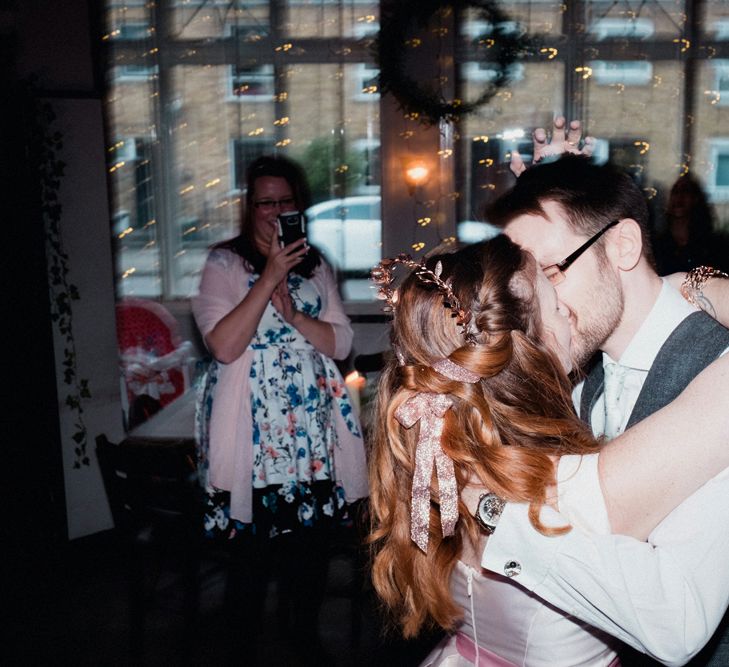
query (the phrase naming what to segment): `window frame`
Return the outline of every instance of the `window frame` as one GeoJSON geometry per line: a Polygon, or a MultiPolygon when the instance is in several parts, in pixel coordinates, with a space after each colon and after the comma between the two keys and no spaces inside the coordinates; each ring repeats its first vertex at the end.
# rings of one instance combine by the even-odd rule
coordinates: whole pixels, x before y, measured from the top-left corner
{"type": "MultiPolygon", "coordinates": [[[[173,92],[171,73],[176,66],[227,65],[224,102],[230,103],[273,104],[275,118],[286,116],[287,102],[278,100],[280,74],[287,68],[298,64],[375,65],[375,60],[368,37],[380,27],[377,21],[357,26],[352,35],[315,38],[295,39],[307,47],[291,53],[274,49],[275,45],[290,37],[283,33],[282,0],[259,0],[255,5],[270,6],[270,24],[266,24],[260,39],[252,41],[235,39],[236,25],[228,25],[219,37],[196,39],[176,37],[172,34],[173,10],[180,5],[174,0],[160,0],[150,15],[152,29],[145,28],[145,39],[129,40],[110,39],[105,45],[109,52],[107,59],[111,67],[119,67],[118,62],[135,67],[149,65],[148,54],[152,54],[157,71],[153,76],[115,77],[114,84],[132,84],[147,80],[153,80],[151,93],[162,101],[157,104],[162,110],[167,108],[163,98],[167,91],[173,92]],[[235,63],[257,62],[261,68],[269,68],[264,77],[273,81],[272,90],[260,95],[233,95],[232,90],[235,63]],[[260,58],[262,53],[268,54],[264,60],[260,58]]],[[[173,167],[159,157],[174,154],[172,142],[172,121],[164,112],[156,113],[155,122],[159,137],[154,164],[158,226],[156,241],[160,258],[161,284],[157,299],[163,302],[185,298],[176,286],[178,279],[173,257],[184,251],[182,239],[176,237],[178,218],[184,217],[183,211],[178,211],[175,202],[176,192],[163,188],[162,183],[176,183],[173,167]]],[[[231,197],[240,196],[240,179],[236,184],[235,141],[246,139],[240,136],[227,148],[231,159],[231,197]]],[[[356,103],[379,104],[379,93],[349,96],[356,103]]],[[[106,6],[110,19],[118,23],[120,6],[110,1],[106,6]]],[[[371,0],[357,0],[356,5],[372,5],[371,0]]],[[[367,72],[368,79],[375,73],[367,72]]],[[[140,27],[144,21],[135,21],[140,27]]]]}
{"type": "Polygon", "coordinates": [[[718,96],[716,104],[722,107],[729,106],[729,59],[717,59],[712,61],[714,84],[714,90],[718,96]],[[725,82],[725,91],[722,87],[722,82],[725,82]]]}
{"type": "Polygon", "coordinates": [[[226,91],[227,89],[226,101],[236,103],[270,103],[275,95],[275,69],[273,63],[266,63],[251,69],[268,70],[242,78],[253,81],[261,81],[266,83],[267,92],[259,94],[255,93],[251,94],[235,94],[235,83],[236,77],[235,70],[238,66],[234,64],[228,66],[227,82],[226,91]]]}
{"type": "Polygon", "coordinates": [[[653,79],[653,65],[652,61],[630,60],[597,60],[589,62],[593,79],[597,85],[606,86],[621,84],[625,86],[638,87],[650,85],[653,79]]]}
{"type": "MultiPolygon", "coordinates": [[[[563,24],[545,38],[544,47],[554,47],[559,53],[556,60],[563,64],[565,74],[562,112],[570,118],[582,118],[584,111],[576,101],[578,93],[585,90],[588,85],[575,71],[575,67],[582,64],[581,57],[592,49],[599,49],[609,62],[636,61],[647,55],[649,64],[667,61],[679,64],[685,74],[711,58],[729,60],[729,42],[722,39],[722,26],[729,23],[729,18],[715,20],[703,27],[690,10],[683,33],[692,43],[691,58],[681,55],[672,36],[655,32],[651,35],[623,36],[612,35],[600,38],[589,30],[582,34],[578,28],[588,14],[588,3],[580,2],[569,5],[563,15],[563,24]],[[570,42],[579,32],[579,48],[564,48],[565,41],[570,42]]],[[[160,66],[153,78],[162,79],[161,83],[150,84],[165,90],[165,69],[180,64],[224,64],[226,59],[253,60],[264,51],[269,52],[282,36],[272,17],[269,34],[254,43],[235,44],[232,35],[222,35],[214,40],[165,40],[164,24],[146,39],[120,44],[120,40],[111,40],[107,46],[126,51],[126,63],[147,67],[148,62],[140,53],[156,48],[155,62],[160,66]]],[[[373,28],[369,25],[352,29],[352,36],[297,39],[306,48],[301,52],[278,54],[265,61],[272,62],[275,70],[298,63],[334,63],[346,65],[373,61],[370,38],[373,28]]],[[[691,155],[697,142],[687,118],[692,117],[697,95],[689,88],[696,76],[682,76],[685,101],[680,113],[682,154],[691,155]]],[[[381,145],[397,142],[397,128],[382,125],[380,137],[381,145]]],[[[377,101],[382,116],[383,105],[392,104],[378,94],[362,96],[370,103],[377,101]]],[[[171,294],[169,269],[163,271],[163,300],[171,294]]],[[[159,200],[158,217],[164,222],[171,205],[159,200]]],[[[280,12],[284,0],[259,0],[256,4],[273,6],[280,12]]],[[[177,4],[170,0],[160,0],[157,15],[164,15],[166,9],[177,4]]],[[[469,48],[454,44],[455,61],[463,62],[463,52],[469,48]]],[[[525,59],[526,63],[543,61],[543,55],[533,54],[525,59]]],[[[470,151],[463,151],[463,161],[453,170],[468,168],[466,160],[470,151]]],[[[144,7],[148,4],[140,0],[123,4],[144,7]]],[[[393,195],[383,191],[383,210],[387,209],[387,197],[393,195]]],[[[158,131],[163,137],[166,130],[163,119],[158,131]]],[[[106,8],[119,7],[122,3],[109,2],[106,8]]],[[[169,183],[169,174],[162,174],[160,181],[169,183]]],[[[168,244],[159,251],[163,254],[170,252],[168,244]]],[[[729,96],[716,106],[729,104],[729,96]]],[[[160,198],[171,197],[174,193],[162,193],[160,198]]],[[[355,0],[354,6],[371,2],[355,0]]],[[[166,165],[156,164],[155,169],[164,170],[166,165]]],[[[242,96],[250,102],[258,96],[242,96]]],[[[290,2],[296,7],[306,2],[290,2]]],[[[230,96],[235,101],[242,101],[239,96],[230,96]]],[[[335,4],[337,0],[328,0],[327,4],[335,4]]],[[[509,13],[511,6],[505,5],[504,9],[509,13]]],[[[723,189],[717,196],[724,198],[723,189]]],[[[383,238],[389,231],[383,228],[383,238]]],[[[228,4],[219,0],[216,4],[228,4]]]]}
{"type": "Polygon", "coordinates": [[[709,149],[708,153],[709,155],[710,164],[705,186],[708,194],[712,202],[729,202],[729,182],[725,185],[717,185],[716,181],[718,174],[718,161],[720,156],[724,156],[729,160],[729,137],[716,137],[708,139],[709,149]]]}

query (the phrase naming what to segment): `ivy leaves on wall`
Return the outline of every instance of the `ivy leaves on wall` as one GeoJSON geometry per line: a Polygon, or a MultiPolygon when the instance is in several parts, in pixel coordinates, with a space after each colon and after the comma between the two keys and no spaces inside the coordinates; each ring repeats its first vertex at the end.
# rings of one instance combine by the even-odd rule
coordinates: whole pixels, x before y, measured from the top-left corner
{"type": "Polygon", "coordinates": [[[69,258],[63,247],[61,228],[62,207],[59,198],[59,190],[66,165],[58,156],[63,146],[63,136],[58,130],[54,130],[56,116],[50,104],[39,99],[31,81],[26,87],[28,135],[27,144],[30,163],[36,171],[38,192],[45,231],[51,318],[62,340],[62,354],[63,382],[68,388],[64,401],[73,415],[74,469],[91,465],[87,450],[87,429],[83,416],[83,400],[91,397],[88,380],[79,377],[77,371],[77,358],[73,327],[73,302],[80,300],[79,288],[69,281],[69,258]]]}

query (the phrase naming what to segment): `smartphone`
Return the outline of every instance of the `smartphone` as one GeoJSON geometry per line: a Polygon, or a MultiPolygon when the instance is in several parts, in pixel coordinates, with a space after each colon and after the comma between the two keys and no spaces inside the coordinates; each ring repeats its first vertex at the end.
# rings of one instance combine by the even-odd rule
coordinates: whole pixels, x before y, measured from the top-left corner
{"type": "Polygon", "coordinates": [[[279,242],[282,248],[302,238],[306,238],[306,232],[305,217],[303,213],[297,211],[280,213],[277,220],[279,242]]]}

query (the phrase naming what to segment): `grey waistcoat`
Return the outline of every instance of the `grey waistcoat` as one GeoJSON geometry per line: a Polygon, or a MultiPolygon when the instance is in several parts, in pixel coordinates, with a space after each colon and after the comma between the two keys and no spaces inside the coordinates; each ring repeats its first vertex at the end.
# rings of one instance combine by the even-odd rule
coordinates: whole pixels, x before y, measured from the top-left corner
{"type": "MultiPolygon", "coordinates": [[[[626,426],[632,426],[674,400],[693,379],[729,346],[729,330],[724,327],[702,311],[691,314],[679,324],[662,346],[648,374],[626,426]]],[[[592,411],[596,401],[603,392],[604,372],[602,361],[597,361],[585,381],[580,404],[580,418],[589,424],[592,411]]]]}

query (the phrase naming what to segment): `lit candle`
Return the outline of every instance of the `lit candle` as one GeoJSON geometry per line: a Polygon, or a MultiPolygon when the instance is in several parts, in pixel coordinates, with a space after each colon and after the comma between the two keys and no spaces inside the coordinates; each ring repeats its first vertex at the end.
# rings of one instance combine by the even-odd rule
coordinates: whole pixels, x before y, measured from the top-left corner
{"type": "Polygon", "coordinates": [[[351,401],[358,416],[360,415],[361,406],[360,393],[366,382],[366,378],[357,371],[356,370],[349,373],[345,378],[345,382],[351,401]]]}

